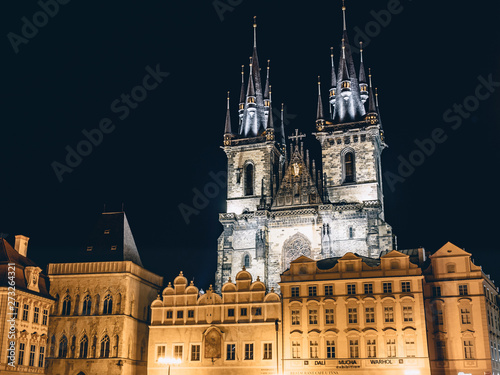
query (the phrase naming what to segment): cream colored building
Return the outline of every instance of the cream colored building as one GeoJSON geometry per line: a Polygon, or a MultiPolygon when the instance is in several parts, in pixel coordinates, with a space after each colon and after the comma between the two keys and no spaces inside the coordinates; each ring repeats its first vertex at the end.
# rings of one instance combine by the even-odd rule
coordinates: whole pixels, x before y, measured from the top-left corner
{"type": "Polygon", "coordinates": [[[103,213],[83,252],[83,262],[75,263],[49,264],[48,269],[51,285],[50,292],[57,301],[51,314],[48,367],[48,373],[52,375],[92,375],[101,373],[112,374],[146,375],[149,310],[149,306],[162,286],[163,278],[152,273],[143,268],[134,240],[124,213],[103,213]]]}
{"type": "Polygon", "coordinates": [[[455,375],[460,373],[476,375],[498,375],[500,371],[499,353],[500,345],[500,328],[498,298],[498,290],[489,277],[482,270],[481,266],[475,265],[471,259],[471,254],[449,242],[431,256],[431,264],[424,272],[426,280],[425,290],[426,312],[432,373],[438,375],[455,375]]]}
{"type": "Polygon", "coordinates": [[[266,286],[258,279],[253,281],[249,272],[244,269],[237,274],[235,282],[227,281],[222,288],[222,295],[215,293],[211,288],[203,294],[181,274],[175,278],[173,285],[170,283],[159,298],[151,304],[152,316],[149,337],[148,375],[164,375],[169,369],[161,363],[161,358],[179,359],[181,363],[172,366],[172,374],[202,374],[206,375],[233,374],[277,374],[279,362],[278,361],[280,332],[276,321],[281,319],[280,298],[275,292],[266,293],[266,286]]]}
{"type": "Polygon", "coordinates": [[[42,273],[40,268],[27,257],[27,249],[29,238],[18,234],[15,238],[15,244],[14,249],[4,238],[0,238],[0,374],[44,374],[47,351],[47,344],[49,317],[49,312],[54,302],[48,291],[48,278],[42,273]]]}
{"type": "Polygon", "coordinates": [[[409,261],[409,256],[393,250],[379,259],[365,258],[349,252],[342,257],[316,261],[303,256],[292,262],[290,269],[283,273],[280,282],[283,301],[283,330],[284,334],[283,355],[284,374],[372,374],[376,372],[381,374],[422,375],[430,374],[424,311],[423,284],[424,280],[420,268],[409,261]]]}

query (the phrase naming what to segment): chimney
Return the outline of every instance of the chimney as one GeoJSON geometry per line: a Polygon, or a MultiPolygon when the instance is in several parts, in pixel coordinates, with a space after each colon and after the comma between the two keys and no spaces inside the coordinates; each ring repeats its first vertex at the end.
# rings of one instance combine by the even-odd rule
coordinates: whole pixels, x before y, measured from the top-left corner
{"type": "Polygon", "coordinates": [[[15,245],[14,247],[17,252],[21,255],[25,257],[27,257],[27,250],[29,238],[25,236],[21,235],[16,235],[15,238],[15,245]]]}

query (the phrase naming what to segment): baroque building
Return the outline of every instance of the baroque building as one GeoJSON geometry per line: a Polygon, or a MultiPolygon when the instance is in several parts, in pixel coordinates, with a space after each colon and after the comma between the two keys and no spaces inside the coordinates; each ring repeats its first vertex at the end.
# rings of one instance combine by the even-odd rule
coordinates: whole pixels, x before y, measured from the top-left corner
{"type": "Polygon", "coordinates": [[[37,265],[27,257],[27,251],[29,238],[21,235],[16,235],[14,249],[5,239],[0,236],[0,374],[45,374],[45,362],[47,354],[49,318],[49,312],[55,300],[49,294],[49,281],[47,277],[37,265]]]}
{"type": "Polygon", "coordinates": [[[51,284],[50,292],[56,301],[51,313],[51,322],[49,335],[48,372],[53,375],[88,375],[100,373],[115,374],[146,374],[147,360],[148,325],[150,317],[149,306],[157,294],[162,288],[163,278],[143,268],[134,239],[124,212],[106,213],[102,214],[85,247],[79,255],[82,262],[54,264],[48,264],[48,273],[51,284]]]}
{"type": "Polygon", "coordinates": [[[218,217],[224,229],[218,240],[218,264],[216,274],[216,290],[220,291],[225,282],[243,266],[255,276],[260,276],[268,288],[279,288],[279,275],[289,268],[291,260],[303,255],[315,260],[340,256],[353,251],[367,257],[378,258],[382,252],[395,249],[394,238],[391,227],[385,222],[384,215],[381,164],[381,153],[386,146],[376,98],[371,83],[371,73],[367,80],[362,51],[359,67],[355,66],[346,29],[345,10],[343,6],[344,19],[339,62],[336,69],[333,52],[331,56],[331,82],[329,92],[328,115],[325,115],[321,86],[318,81],[318,98],[317,117],[314,135],[321,148],[321,161],[310,160],[309,151],[303,149],[302,135],[296,130],[288,147],[286,142],[283,115],[280,124],[274,124],[269,62],[267,67],[266,82],[262,84],[257,47],[257,26],[255,20],[253,25],[254,37],[253,50],[246,82],[244,69],[238,108],[238,130],[233,130],[229,97],[223,141],[223,149],[227,156],[227,210],[218,217]]]}

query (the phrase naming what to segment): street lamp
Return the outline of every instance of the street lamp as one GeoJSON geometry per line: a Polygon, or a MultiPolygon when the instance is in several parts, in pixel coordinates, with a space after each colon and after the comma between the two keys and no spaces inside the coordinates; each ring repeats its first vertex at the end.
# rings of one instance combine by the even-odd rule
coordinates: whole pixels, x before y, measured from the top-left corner
{"type": "Polygon", "coordinates": [[[168,375],[170,375],[170,366],[173,364],[179,364],[182,362],[180,358],[158,357],[158,363],[165,365],[168,365],[168,375]]]}

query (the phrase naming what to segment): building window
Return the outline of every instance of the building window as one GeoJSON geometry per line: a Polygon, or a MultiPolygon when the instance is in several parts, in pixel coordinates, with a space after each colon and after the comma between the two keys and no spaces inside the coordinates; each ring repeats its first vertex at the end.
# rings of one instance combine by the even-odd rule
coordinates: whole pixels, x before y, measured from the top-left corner
{"type": "Polygon", "coordinates": [[[108,229],[107,228],[104,232],[104,234],[110,234],[110,230],[108,229]]]}
{"type": "Polygon", "coordinates": [[[443,315],[443,311],[441,308],[437,307],[436,306],[434,313],[434,321],[435,325],[439,326],[440,324],[442,327],[444,320],[443,315]]]}
{"type": "Polygon", "coordinates": [[[235,310],[233,309],[235,308],[229,308],[227,311],[228,318],[229,317],[234,317],[235,310]]]}
{"type": "Polygon", "coordinates": [[[79,358],[87,358],[88,354],[88,338],[85,334],[80,341],[80,349],[79,358]]]}
{"type": "Polygon", "coordinates": [[[262,316],[262,308],[260,307],[255,307],[253,308],[252,309],[252,314],[255,316],[262,316]]]}
{"type": "Polygon", "coordinates": [[[317,296],[317,287],[315,286],[309,286],[308,290],[309,292],[309,296],[313,296],[311,297],[317,296]]]}
{"type": "Polygon", "coordinates": [[[376,356],[376,340],[374,339],[370,339],[372,340],[367,340],[367,357],[370,358],[375,358],[376,356]]]}
{"type": "Polygon", "coordinates": [[[39,322],[39,314],[40,308],[38,307],[34,307],[34,311],[33,322],[34,323],[38,324],[39,322]]]}
{"type": "Polygon", "coordinates": [[[291,319],[292,325],[300,325],[300,310],[298,309],[293,309],[291,312],[291,319]]]}
{"type": "Polygon", "coordinates": [[[117,246],[116,245],[112,245],[111,248],[112,251],[117,250],[117,246]]]}
{"type": "Polygon", "coordinates": [[[354,238],[354,231],[353,227],[349,227],[349,237],[350,239],[354,238]]]}
{"type": "Polygon", "coordinates": [[[294,297],[299,297],[299,287],[291,287],[291,296],[294,297]]]}
{"type": "Polygon", "coordinates": [[[235,356],[236,346],[235,344],[227,344],[226,347],[226,360],[235,360],[235,356]]]}
{"type": "Polygon", "coordinates": [[[352,295],[356,294],[356,285],[354,284],[348,284],[347,287],[347,293],[348,295],[352,295]]]}
{"type": "Polygon", "coordinates": [[[325,309],[325,324],[334,324],[334,309],[332,308],[329,308],[325,309]]]}
{"type": "Polygon", "coordinates": [[[394,308],[391,306],[387,306],[389,307],[384,307],[384,321],[387,323],[393,323],[394,321],[394,308]]]}
{"type": "MultiPolygon", "coordinates": [[[[464,358],[467,359],[472,359],[474,358],[473,353],[473,345],[471,340],[465,340],[464,342],[463,340],[464,352],[464,358]]],[[[495,357],[494,355],[493,358],[495,357]]]]}
{"type": "Polygon", "coordinates": [[[331,359],[335,358],[335,344],[334,340],[326,340],[326,349],[327,359],[331,359]]]}
{"type": "Polygon", "coordinates": [[[324,288],[324,292],[325,296],[332,296],[333,294],[333,285],[326,285],[324,288]]]}
{"type": "Polygon", "coordinates": [[[293,341],[292,342],[292,358],[295,359],[301,358],[301,345],[300,341],[295,340],[293,341]]]}
{"type": "Polygon", "coordinates": [[[383,285],[383,293],[392,293],[392,283],[390,282],[384,282],[383,285]]]}
{"type": "Polygon", "coordinates": [[[364,286],[364,294],[373,294],[373,284],[371,283],[365,283],[364,286]]]}
{"type": "Polygon", "coordinates": [[[83,302],[82,315],[91,315],[91,306],[92,304],[91,297],[90,295],[86,295],[84,298],[83,302]]]}
{"type": "Polygon", "coordinates": [[[310,309],[309,312],[309,324],[314,325],[318,324],[317,318],[318,316],[317,311],[319,310],[314,309],[310,309]]]}
{"type": "Polygon", "coordinates": [[[412,306],[403,306],[403,318],[404,322],[413,322],[413,311],[412,306]]]}
{"type": "Polygon", "coordinates": [[[15,301],[14,306],[14,310],[13,315],[15,319],[18,319],[19,307],[19,302],[17,301],[15,301]]]}
{"type": "Polygon", "coordinates": [[[264,343],[263,348],[263,359],[266,360],[271,360],[272,358],[272,343],[264,343]]]}
{"type": "Polygon", "coordinates": [[[441,295],[441,288],[438,286],[433,286],[432,289],[432,293],[434,297],[440,297],[441,295]]]}
{"type": "Polygon", "coordinates": [[[110,340],[108,335],[105,335],[101,341],[100,352],[100,358],[109,358],[110,348],[110,340]]]}
{"type": "Polygon", "coordinates": [[[29,365],[30,366],[34,366],[35,362],[35,355],[36,349],[35,345],[31,345],[30,348],[29,365]]]}
{"type": "Polygon", "coordinates": [[[48,325],[48,311],[49,310],[45,309],[43,311],[42,321],[42,325],[48,325]]]}
{"type": "Polygon", "coordinates": [[[448,264],[447,267],[447,273],[454,273],[456,272],[456,268],[455,264],[448,264]]]}
{"type": "Polygon", "coordinates": [[[375,308],[373,307],[367,307],[369,308],[365,308],[365,322],[368,323],[375,323],[375,308]]]}
{"type": "Polygon", "coordinates": [[[65,358],[67,357],[68,345],[68,341],[66,337],[67,336],[63,336],[60,341],[59,343],[59,347],[58,358],[65,358]]]}
{"type": "Polygon", "coordinates": [[[244,257],[244,266],[245,268],[249,268],[250,266],[250,257],[247,253],[244,257]]]}
{"type": "Polygon", "coordinates": [[[348,308],[348,320],[349,324],[356,324],[357,322],[357,308],[348,308]]]}
{"type": "Polygon", "coordinates": [[[254,194],[254,167],[251,163],[246,166],[245,175],[245,196],[249,196],[254,194]]]}
{"type": "Polygon", "coordinates": [[[24,343],[20,343],[19,346],[18,361],[18,365],[23,365],[24,361],[24,357],[25,345],[24,343]]]}
{"type": "Polygon", "coordinates": [[[446,359],[446,352],[445,341],[441,340],[437,340],[436,343],[436,355],[438,360],[442,360],[446,359]]]}
{"type": "Polygon", "coordinates": [[[252,343],[247,343],[246,345],[245,343],[244,360],[253,360],[254,350],[254,344],[252,343]]]}
{"type": "Polygon", "coordinates": [[[92,251],[93,250],[93,246],[88,246],[87,249],[87,251],[92,251]]]}
{"type": "Polygon", "coordinates": [[[358,339],[350,339],[349,342],[349,358],[359,358],[359,344],[358,339]]]}
{"type": "Polygon", "coordinates": [[[62,310],[62,315],[70,315],[71,307],[71,297],[68,295],[66,295],[63,301],[62,310]]]}
{"type": "Polygon", "coordinates": [[[182,360],[183,356],[183,346],[181,345],[174,345],[174,358],[182,360]]]}
{"type": "Polygon", "coordinates": [[[23,304],[23,311],[22,320],[24,321],[28,321],[29,311],[29,304],[23,304]]]}
{"type": "Polygon", "coordinates": [[[188,310],[188,318],[194,318],[194,310],[188,310]]]}
{"type": "Polygon", "coordinates": [[[401,284],[402,291],[403,293],[410,292],[411,292],[411,283],[408,281],[403,281],[401,284]]]}
{"type": "Polygon", "coordinates": [[[386,340],[386,351],[387,357],[396,357],[396,342],[395,338],[391,338],[386,340]]]}
{"type": "Polygon", "coordinates": [[[398,269],[400,268],[399,261],[395,260],[392,260],[390,263],[390,268],[393,269],[398,269]]]}
{"type": "Polygon", "coordinates": [[[172,319],[173,317],[173,312],[171,311],[167,311],[166,314],[166,319],[172,319]]]}
{"type": "Polygon", "coordinates": [[[45,353],[45,347],[43,346],[41,346],[39,350],[38,367],[42,368],[44,367],[45,353]]]}
{"type": "Polygon", "coordinates": [[[345,178],[344,182],[347,183],[354,182],[354,173],[355,169],[354,162],[354,156],[352,152],[349,152],[344,155],[344,164],[345,178]]]}
{"type": "Polygon", "coordinates": [[[413,338],[406,338],[405,340],[406,356],[409,357],[415,357],[416,355],[415,339],[413,338]]]}
{"type": "Polygon", "coordinates": [[[463,296],[468,295],[468,288],[467,284],[461,284],[463,285],[459,285],[459,295],[463,296]]]}
{"type": "Polygon", "coordinates": [[[113,299],[111,295],[109,294],[107,294],[104,299],[103,308],[103,314],[112,314],[113,303],[113,299]]]}
{"type": "Polygon", "coordinates": [[[177,319],[183,319],[183,311],[177,311],[177,315],[176,313],[177,319]]]}
{"type": "Polygon", "coordinates": [[[165,358],[166,354],[166,345],[158,345],[156,348],[156,362],[158,362],[159,358],[165,358]]]}
{"type": "Polygon", "coordinates": [[[201,346],[197,344],[195,345],[191,345],[191,361],[200,361],[200,356],[201,346]]]}
{"type": "Polygon", "coordinates": [[[466,308],[462,308],[461,311],[461,320],[462,324],[471,324],[471,317],[470,310],[466,308]]]}
{"type": "Polygon", "coordinates": [[[309,344],[309,350],[310,358],[318,358],[318,341],[314,340],[311,340],[309,344]]]}
{"type": "Polygon", "coordinates": [[[241,308],[240,311],[240,316],[247,316],[247,308],[241,308]]]}

